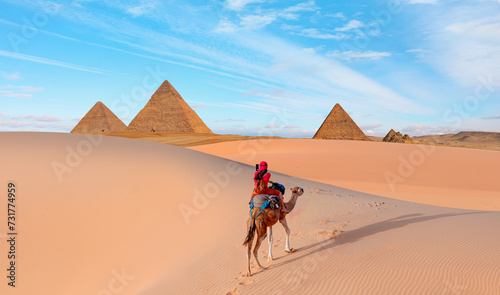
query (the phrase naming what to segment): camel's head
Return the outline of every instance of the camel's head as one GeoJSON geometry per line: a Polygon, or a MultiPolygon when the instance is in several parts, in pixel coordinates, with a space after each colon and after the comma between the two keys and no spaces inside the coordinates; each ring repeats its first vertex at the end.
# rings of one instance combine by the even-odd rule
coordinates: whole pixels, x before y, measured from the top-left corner
{"type": "Polygon", "coordinates": [[[290,188],[292,192],[292,194],[296,194],[297,196],[301,196],[304,192],[305,191],[301,188],[296,186],[297,187],[290,188]]]}

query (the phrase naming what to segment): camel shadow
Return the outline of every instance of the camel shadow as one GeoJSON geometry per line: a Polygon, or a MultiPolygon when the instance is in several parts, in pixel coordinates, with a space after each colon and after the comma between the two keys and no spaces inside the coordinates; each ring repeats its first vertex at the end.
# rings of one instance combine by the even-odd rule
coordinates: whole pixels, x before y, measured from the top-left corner
{"type": "MultiPolygon", "coordinates": [[[[285,261],[274,264],[272,268],[282,267],[288,264],[311,256],[315,256],[317,260],[326,258],[330,253],[328,253],[333,247],[351,243],[356,243],[364,238],[378,234],[387,231],[408,226],[408,225],[442,218],[474,214],[486,214],[492,212],[480,212],[450,213],[445,214],[429,215],[425,215],[417,213],[404,215],[394,218],[367,225],[351,231],[346,231],[340,236],[335,238],[317,242],[300,248],[297,248],[294,253],[312,249],[312,251],[285,261]]],[[[274,260],[278,260],[287,256],[283,256],[274,260]]]]}

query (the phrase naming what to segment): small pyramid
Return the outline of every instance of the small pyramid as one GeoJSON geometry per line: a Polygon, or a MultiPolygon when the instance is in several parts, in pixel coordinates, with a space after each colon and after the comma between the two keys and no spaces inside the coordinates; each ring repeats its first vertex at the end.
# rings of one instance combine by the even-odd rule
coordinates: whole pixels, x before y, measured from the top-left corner
{"type": "Polygon", "coordinates": [[[393,136],[394,137],[396,134],[397,133],[393,130],[395,129],[391,129],[388,133],[383,139],[384,142],[389,142],[393,136]]]}
{"type": "Polygon", "coordinates": [[[152,96],[150,100],[131,122],[125,131],[130,132],[157,132],[180,133],[212,133],[201,119],[185,101],[172,85],[166,79],[163,83],[152,96]]]}
{"type": "Polygon", "coordinates": [[[409,135],[408,134],[404,134],[404,135],[399,132],[395,132],[392,128],[387,135],[383,138],[383,142],[387,142],[406,143],[413,143],[413,141],[409,135]]]}
{"type": "Polygon", "coordinates": [[[369,140],[366,136],[362,131],[345,111],[341,106],[337,103],[332,110],[316,133],[313,137],[315,139],[330,139],[353,140],[369,140]]]}
{"type": "Polygon", "coordinates": [[[88,112],[73,129],[70,133],[87,133],[110,132],[121,132],[125,130],[126,126],[116,115],[105,106],[102,102],[98,101],[88,112]]]}

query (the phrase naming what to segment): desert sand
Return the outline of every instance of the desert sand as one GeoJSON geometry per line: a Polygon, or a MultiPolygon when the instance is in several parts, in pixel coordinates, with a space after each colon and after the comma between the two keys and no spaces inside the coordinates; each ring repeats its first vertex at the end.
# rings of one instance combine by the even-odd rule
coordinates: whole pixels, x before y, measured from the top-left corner
{"type": "MultiPolygon", "coordinates": [[[[253,262],[253,277],[244,277],[246,264],[245,249],[241,244],[246,234],[249,195],[253,186],[253,166],[176,146],[124,138],[77,134],[37,133],[0,133],[2,168],[0,173],[5,193],[8,180],[17,183],[18,264],[16,288],[8,287],[3,274],[0,294],[339,294],[500,294],[500,237],[497,226],[500,222],[500,212],[446,208],[386,198],[303,179],[308,178],[329,182],[337,175],[345,175],[344,182],[357,175],[360,183],[372,178],[373,164],[391,157],[385,164],[388,170],[397,169],[397,155],[406,156],[419,146],[413,146],[367,142],[334,142],[290,140],[284,146],[280,141],[222,143],[199,148],[212,153],[221,150],[225,157],[235,157],[252,164],[265,157],[273,171],[282,167],[297,173],[296,177],[274,172],[272,179],[289,187],[300,186],[306,191],[287,218],[292,231],[291,245],[296,251],[290,255],[284,252],[284,231],[278,224],[274,231],[274,262],[266,262],[267,243],[262,247],[260,256],[267,271],[258,270],[253,262]],[[314,161],[314,154],[329,154],[328,160],[314,161]],[[245,151],[238,153],[237,145],[243,143],[245,151]],[[307,162],[296,156],[304,152],[307,162]]],[[[498,192],[498,152],[436,148],[436,152],[403,184],[410,186],[436,186],[440,194],[451,185],[458,191],[498,192]],[[440,180],[433,180],[438,164],[453,161],[457,152],[465,159],[447,170],[462,177],[442,184],[440,180]],[[472,167],[474,171],[463,170],[472,167]]],[[[0,220],[6,221],[6,196],[0,204],[0,220]]],[[[0,268],[6,269],[7,254],[0,253],[0,268]]],[[[5,242],[7,229],[3,225],[0,234],[5,242]]],[[[383,176],[377,176],[379,186],[383,181],[383,176]]],[[[0,251],[7,252],[4,242],[0,251]]]]}
{"type": "Polygon", "coordinates": [[[192,147],[192,149],[252,165],[262,160],[268,161],[270,170],[279,172],[310,180],[329,184],[386,197],[414,202],[455,208],[500,211],[500,153],[496,151],[444,147],[428,145],[329,140],[297,139],[283,139],[281,140],[257,140],[241,142],[230,142],[192,147]]]}

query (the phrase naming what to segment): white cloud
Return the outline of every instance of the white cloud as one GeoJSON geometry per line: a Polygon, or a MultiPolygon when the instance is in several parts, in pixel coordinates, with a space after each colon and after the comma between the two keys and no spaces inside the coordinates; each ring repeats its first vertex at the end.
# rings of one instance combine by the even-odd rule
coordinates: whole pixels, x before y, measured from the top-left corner
{"type": "Polygon", "coordinates": [[[13,90],[0,90],[0,96],[11,97],[15,97],[28,98],[32,96],[33,95],[29,93],[34,93],[43,91],[43,87],[24,86],[20,86],[8,85],[6,86],[0,86],[0,89],[15,89],[16,92],[29,92],[27,93],[16,93],[15,94],[13,90]]]}
{"type": "Polygon", "coordinates": [[[265,128],[274,129],[280,128],[280,126],[273,124],[269,124],[265,126],[265,128]]]}
{"type": "Polygon", "coordinates": [[[309,11],[309,12],[318,10],[319,8],[315,3],[315,1],[311,0],[311,1],[300,3],[294,6],[289,7],[280,12],[279,15],[281,17],[288,20],[295,20],[299,19],[299,14],[296,13],[299,12],[309,11]]]}
{"type": "Polygon", "coordinates": [[[317,53],[323,51],[325,48],[325,46],[317,46],[319,47],[311,48],[304,48],[303,51],[309,53],[317,53]]]}
{"type": "Polygon", "coordinates": [[[359,127],[363,130],[374,129],[378,128],[382,126],[381,124],[374,124],[370,125],[360,125],[359,127]]]}
{"type": "Polygon", "coordinates": [[[318,29],[312,28],[308,29],[302,29],[298,34],[298,35],[311,38],[320,39],[327,39],[340,40],[349,38],[349,36],[342,33],[334,34],[325,33],[321,32],[318,29]]]}
{"type": "Polygon", "coordinates": [[[472,38],[482,39],[484,38],[488,39],[493,38],[500,38],[500,17],[488,17],[472,21],[466,22],[460,22],[454,23],[446,27],[445,30],[453,33],[457,35],[463,35],[472,38]]]}
{"type": "Polygon", "coordinates": [[[498,116],[491,116],[483,117],[480,119],[487,120],[500,120],[500,115],[498,116]]]}
{"type": "Polygon", "coordinates": [[[262,15],[248,15],[241,17],[241,21],[240,24],[247,29],[259,29],[264,27],[270,24],[275,21],[277,17],[275,13],[268,13],[270,14],[262,15]]]}
{"type": "Polygon", "coordinates": [[[36,115],[28,115],[26,116],[13,117],[12,119],[15,120],[23,119],[21,120],[28,120],[44,122],[57,122],[62,120],[59,117],[51,115],[44,115],[40,116],[36,115]]]}
{"type": "Polygon", "coordinates": [[[155,7],[154,3],[150,2],[147,2],[141,5],[132,7],[128,7],[126,10],[126,12],[130,14],[134,17],[136,17],[141,16],[150,12],[154,10],[156,8],[155,7]]]}
{"type": "Polygon", "coordinates": [[[42,129],[43,130],[52,129],[68,131],[71,130],[72,126],[69,126],[60,124],[44,123],[31,122],[9,121],[0,121],[0,128],[2,127],[6,127],[10,129],[11,128],[15,128],[13,129],[19,130],[19,128],[25,128],[27,127],[26,131],[33,130],[38,130],[42,129]]]}
{"type": "Polygon", "coordinates": [[[345,60],[359,60],[363,59],[372,60],[377,60],[384,57],[388,57],[392,55],[391,53],[387,52],[382,52],[370,51],[360,52],[346,51],[342,52],[338,50],[327,52],[326,56],[345,60]]]}
{"type": "Polygon", "coordinates": [[[8,80],[15,80],[20,79],[20,74],[18,72],[14,73],[9,73],[11,74],[4,72],[0,72],[0,75],[4,78],[8,80]]]}
{"type": "Polygon", "coordinates": [[[451,21],[439,20],[429,28],[435,33],[430,39],[434,58],[427,61],[452,78],[460,85],[466,87],[475,87],[480,83],[479,79],[488,79],[493,76],[491,84],[496,87],[500,87],[500,69],[498,66],[500,63],[500,15],[484,16],[488,14],[482,9],[477,8],[464,11],[464,9],[447,11],[451,21]]]}
{"type": "Polygon", "coordinates": [[[345,26],[340,28],[336,28],[335,31],[339,31],[343,32],[350,31],[354,29],[365,27],[365,25],[363,22],[356,20],[350,20],[345,26]]]}
{"type": "Polygon", "coordinates": [[[339,18],[344,20],[348,18],[341,12],[337,12],[339,13],[329,14],[324,15],[327,17],[339,18]]]}
{"type": "Polygon", "coordinates": [[[25,92],[35,93],[36,92],[40,92],[44,90],[44,88],[42,87],[26,86],[22,86],[9,85],[5,86],[0,86],[0,88],[14,89],[18,89],[25,92]]]}
{"type": "MultiPolygon", "coordinates": [[[[433,110],[422,106],[348,67],[334,60],[318,54],[305,53],[302,48],[289,43],[279,38],[262,35],[256,36],[239,36],[238,41],[249,49],[264,54],[275,65],[263,69],[263,77],[275,83],[280,83],[299,93],[309,92],[309,96],[314,95],[314,103],[326,107],[331,107],[331,97],[336,96],[360,104],[369,103],[374,106],[382,107],[389,111],[394,111],[403,113],[426,114],[432,114],[433,110]]],[[[300,106],[302,112],[310,107],[300,106]]],[[[292,106],[297,106],[296,102],[288,104],[292,106]]]]}
{"type": "Polygon", "coordinates": [[[449,134],[453,134],[459,132],[459,130],[455,128],[446,127],[440,126],[436,127],[420,124],[414,124],[401,129],[402,133],[407,133],[411,136],[432,135],[449,134]]]}
{"type": "Polygon", "coordinates": [[[431,51],[422,49],[421,48],[417,48],[417,49],[406,50],[405,53],[410,53],[417,57],[419,59],[425,59],[428,55],[432,53],[431,51]]]}
{"type": "Polygon", "coordinates": [[[411,4],[437,4],[438,2],[438,0],[408,0],[408,3],[411,4]]]}
{"type": "Polygon", "coordinates": [[[13,93],[9,93],[7,94],[2,94],[2,96],[11,97],[17,97],[28,98],[32,96],[33,95],[27,94],[23,94],[13,93]]]}
{"type": "Polygon", "coordinates": [[[198,104],[196,105],[191,105],[191,108],[196,109],[207,108],[207,105],[205,104],[198,104]]]}
{"type": "Polygon", "coordinates": [[[228,118],[228,119],[221,120],[217,120],[213,121],[216,123],[223,122],[245,122],[246,120],[241,119],[237,119],[228,118]]]}
{"type": "Polygon", "coordinates": [[[73,69],[81,71],[96,73],[101,74],[115,74],[113,72],[101,69],[89,67],[81,66],[73,64],[63,62],[40,57],[22,54],[8,51],[0,50],[0,56],[4,56],[10,58],[23,60],[38,63],[56,66],[60,67],[73,69]]]}
{"type": "Polygon", "coordinates": [[[226,0],[225,3],[224,2],[226,8],[237,11],[241,11],[247,5],[254,3],[260,3],[265,1],[263,0],[226,0]]]}
{"type": "Polygon", "coordinates": [[[416,49],[407,50],[404,52],[413,53],[431,53],[431,51],[418,48],[416,49]]]}
{"type": "Polygon", "coordinates": [[[315,11],[319,9],[320,8],[316,5],[314,0],[310,0],[310,1],[297,4],[297,5],[289,7],[284,10],[286,12],[290,12],[309,11],[315,11]]]}
{"type": "Polygon", "coordinates": [[[237,25],[236,25],[232,22],[226,19],[222,19],[224,20],[220,20],[214,31],[220,33],[232,33],[238,30],[239,29],[237,25]]]}

